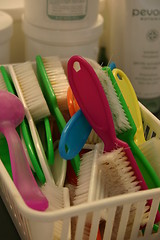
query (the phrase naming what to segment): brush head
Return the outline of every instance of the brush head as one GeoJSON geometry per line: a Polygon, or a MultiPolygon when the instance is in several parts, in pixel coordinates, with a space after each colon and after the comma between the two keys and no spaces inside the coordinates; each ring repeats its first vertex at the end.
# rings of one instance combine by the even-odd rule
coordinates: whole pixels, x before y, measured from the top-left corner
{"type": "Polygon", "coordinates": [[[57,101],[58,107],[59,107],[61,111],[68,110],[67,97],[67,90],[69,86],[67,77],[65,73],[62,65],[60,60],[57,56],[49,57],[44,57],[38,56],[36,57],[37,67],[37,72],[39,72],[39,77],[43,77],[50,81],[49,82],[53,90],[57,101]]]}
{"type": "Polygon", "coordinates": [[[25,106],[30,112],[35,122],[36,121],[40,120],[45,117],[50,115],[50,113],[47,105],[40,87],[35,73],[32,65],[29,61],[24,63],[16,64],[9,67],[10,71],[14,84],[16,80],[17,81],[19,86],[15,85],[17,93],[23,98],[25,105],[25,106]]]}
{"type": "Polygon", "coordinates": [[[94,61],[90,59],[86,59],[93,68],[97,75],[100,81],[107,98],[111,111],[114,124],[115,130],[117,134],[122,134],[126,133],[127,134],[132,132],[132,135],[134,135],[136,130],[136,127],[126,104],[122,94],[114,77],[110,68],[108,67],[102,67],[94,61]]]}
{"type": "Polygon", "coordinates": [[[101,155],[98,160],[97,163],[104,179],[106,184],[105,185],[105,196],[109,197],[118,195],[131,192],[136,192],[140,190],[141,188],[139,182],[136,177],[134,172],[123,150],[123,148],[119,148],[119,149],[113,151],[109,153],[108,152],[101,155]]]}

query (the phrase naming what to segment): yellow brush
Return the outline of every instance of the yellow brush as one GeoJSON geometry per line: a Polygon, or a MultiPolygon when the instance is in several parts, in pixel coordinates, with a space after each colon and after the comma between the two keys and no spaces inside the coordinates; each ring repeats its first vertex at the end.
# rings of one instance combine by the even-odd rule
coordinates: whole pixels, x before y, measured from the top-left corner
{"type": "Polygon", "coordinates": [[[134,137],[134,140],[137,145],[139,145],[145,142],[143,127],[141,113],[138,100],[136,94],[132,85],[130,81],[126,75],[122,70],[115,68],[112,72],[121,91],[128,107],[133,118],[135,124],[137,128],[137,130],[134,137]]]}

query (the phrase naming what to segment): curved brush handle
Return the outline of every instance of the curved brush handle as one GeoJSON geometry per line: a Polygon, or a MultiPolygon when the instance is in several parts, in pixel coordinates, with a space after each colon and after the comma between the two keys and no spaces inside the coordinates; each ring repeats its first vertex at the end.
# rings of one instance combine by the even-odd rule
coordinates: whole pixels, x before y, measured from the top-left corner
{"type": "Polygon", "coordinates": [[[11,163],[13,178],[15,184],[25,202],[28,206],[32,208],[40,211],[44,211],[48,206],[48,201],[41,191],[36,182],[34,178],[30,168],[20,139],[18,134],[15,129],[11,126],[4,127],[6,128],[2,130],[7,140],[10,155],[11,163]]]}
{"type": "Polygon", "coordinates": [[[86,142],[92,129],[90,125],[83,114],[81,110],[77,111],[67,123],[61,135],[59,145],[59,150],[60,154],[63,158],[68,160],[75,157],[81,150],[86,142]]]}

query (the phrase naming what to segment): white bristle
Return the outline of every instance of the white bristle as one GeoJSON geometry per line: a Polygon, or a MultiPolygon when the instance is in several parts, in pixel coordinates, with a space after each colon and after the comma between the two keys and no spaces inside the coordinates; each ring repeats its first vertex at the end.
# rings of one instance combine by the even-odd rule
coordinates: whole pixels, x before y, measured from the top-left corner
{"type": "MultiPolygon", "coordinates": [[[[47,183],[41,186],[41,189],[43,193],[47,198],[49,203],[49,206],[46,212],[51,212],[59,209],[63,209],[66,207],[70,207],[69,195],[69,191],[67,188],[54,186],[47,183]]],[[[63,226],[63,221],[59,221],[61,220],[54,222],[54,239],[60,239],[63,226]]],[[[67,239],[70,239],[68,235],[67,239]]],[[[69,236],[70,234],[70,229],[69,231],[69,236]]],[[[71,227],[70,225],[69,228],[71,227]]]]}
{"type": "Polygon", "coordinates": [[[28,108],[35,122],[45,117],[50,115],[50,113],[47,105],[40,87],[36,76],[31,63],[30,62],[26,62],[24,63],[13,65],[13,69],[15,74],[14,77],[12,72],[10,72],[14,82],[14,78],[16,76],[18,82],[23,95],[23,97],[28,108]]]}
{"type": "Polygon", "coordinates": [[[109,77],[102,69],[95,69],[95,71],[101,83],[107,98],[112,114],[112,116],[116,132],[118,132],[120,133],[127,130],[128,129],[132,128],[131,127],[129,123],[128,119],[124,111],[120,101],[109,77]]]}
{"type": "Polygon", "coordinates": [[[91,173],[92,169],[92,166],[94,154],[94,150],[93,150],[89,152],[85,154],[84,154],[81,160],[81,162],[79,174],[78,179],[77,186],[75,190],[75,195],[74,199],[73,204],[76,205],[86,202],[87,202],[88,198],[88,194],[90,182],[91,173]]]}
{"type": "MultiPolygon", "coordinates": [[[[102,174],[103,181],[103,185],[104,197],[111,197],[115,196],[132,192],[136,192],[141,190],[141,188],[132,169],[123,149],[124,148],[120,148],[118,149],[113,151],[109,153],[108,152],[103,154],[97,159],[97,163],[102,174]]],[[[130,209],[129,218],[126,229],[125,234],[125,239],[129,239],[129,238],[132,228],[136,211],[136,204],[132,204],[130,209]]],[[[116,212],[112,235],[113,239],[116,239],[119,224],[121,217],[122,211],[122,207],[119,207],[116,212]]],[[[148,222],[149,212],[150,207],[147,205],[145,205],[141,221],[141,226],[143,226],[148,222]]],[[[102,213],[102,217],[103,219],[107,219],[107,212],[103,211],[102,213]]]]}
{"type": "Polygon", "coordinates": [[[131,128],[130,124],[119,99],[112,83],[109,76],[103,71],[101,66],[96,62],[92,60],[87,60],[91,66],[92,66],[98,77],[100,81],[106,95],[111,111],[115,129],[116,132],[120,133],[127,130],[131,128]]]}
{"type": "Polygon", "coordinates": [[[123,149],[124,148],[120,148],[118,149],[113,151],[109,153],[107,152],[100,156],[97,162],[99,166],[99,168],[102,172],[102,175],[105,181],[105,188],[106,196],[113,196],[130,192],[136,192],[140,190],[141,188],[132,169],[123,149]]]}
{"type": "Polygon", "coordinates": [[[59,58],[55,56],[51,57],[43,57],[42,60],[50,82],[56,96],[57,102],[60,109],[61,110],[66,110],[68,109],[67,100],[67,90],[69,86],[67,77],[64,71],[63,67],[59,58]]]}
{"type": "Polygon", "coordinates": [[[7,90],[7,88],[3,77],[1,71],[0,73],[0,90],[7,90]]]}
{"type": "Polygon", "coordinates": [[[45,184],[41,186],[41,189],[44,195],[46,196],[49,203],[49,206],[47,210],[45,211],[48,211],[64,208],[65,205],[64,200],[64,192],[62,187],[57,187],[56,185],[54,186],[52,185],[51,187],[49,184],[45,184]]]}

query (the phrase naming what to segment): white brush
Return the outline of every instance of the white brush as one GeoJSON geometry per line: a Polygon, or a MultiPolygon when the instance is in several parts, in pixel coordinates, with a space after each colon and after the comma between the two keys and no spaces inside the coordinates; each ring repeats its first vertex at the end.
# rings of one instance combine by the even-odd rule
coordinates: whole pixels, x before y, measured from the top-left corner
{"type": "MultiPolygon", "coordinates": [[[[97,158],[97,163],[99,167],[99,171],[101,171],[101,176],[103,179],[103,185],[104,197],[111,197],[128,193],[140,191],[140,187],[138,181],[137,181],[133,171],[128,162],[123,150],[124,149],[118,149],[108,153],[107,152],[100,155],[98,159],[97,158]]],[[[124,239],[129,239],[133,224],[136,211],[136,204],[133,204],[130,209],[129,218],[127,225],[127,226],[124,239]]],[[[122,208],[120,206],[117,210],[113,227],[112,238],[115,239],[118,231],[119,222],[121,221],[122,208]]],[[[145,205],[142,217],[141,223],[141,227],[145,226],[148,220],[149,216],[149,211],[150,207],[146,205],[145,205]]],[[[104,211],[103,212],[102,218],[107,220],[108,221],[107,217],[107,213],[108,212],[104,211]]]]}
{"type": "MultiPolygon", "coordinates": [[[[73,204],[76,205],[81,204],[87,202],[95,201],[100,199],[114,196],[132,192],[136,192],[140,190],[140,186],[138,181],[136,179],[134,172],[131,167],[124,153],[123,149],[119,149],[109,152],[103,153],[103,145],[104,144],[100,143],[95,145],[95,149],[83,155],[81,162],[80,171],[79,173],[77,186],[75,190],[75,196],[73,200],[73,204]]],[[[144,226],[148,219],[149,214],[150,213],[146,214],[150,206],[145,206],[144,212],[141,225],[144,226]]],[[[86,235],[89,235],[90,229],[89,227],[91,223],[92,215],[88,215],[86,222],[86,235]]],[[[118,226],[117,221],[118,223],[121,213],[120,209],[116,216],[117,222],[115,221],[114,231],[117,230],[116,226],[118,226]]],[[[107,213],[104,209],[101,213],[101,219],[106,221],[107,217],[107,213]]],[[[135,206],[132,206],[130,216],[135,214],[135,206]]],[[[132,225],[128,222],[128,226],[132,225]]],[[[131,219],[133,220],[133,215],[131,219]]]]}

